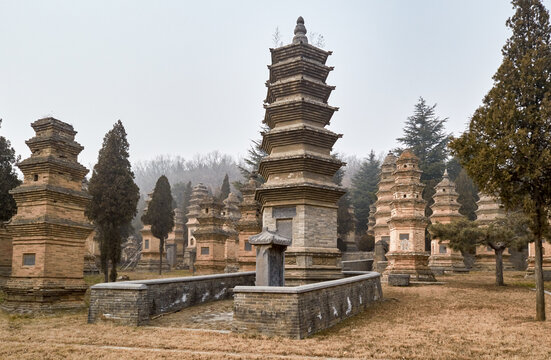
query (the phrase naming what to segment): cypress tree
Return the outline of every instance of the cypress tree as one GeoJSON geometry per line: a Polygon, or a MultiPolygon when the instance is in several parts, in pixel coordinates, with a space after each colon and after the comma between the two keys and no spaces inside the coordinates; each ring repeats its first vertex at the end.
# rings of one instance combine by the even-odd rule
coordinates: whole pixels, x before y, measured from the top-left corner
{"type": "Polygon", "coordinates": [[[164,248],[164,243],[174,225],[173,197],[172,197],[170,185],[166,176],[162,175],[157,181],[153,192],[151,201],[149,202],[147,211],[142,217],[142,222],[147,225],[151,225],[151,234],[159,239],[159,251],[160,255],[159,274],[162,274],[162,263],[164,248]]]}
{"type": "Polygon", "coordinates": [[[219,200],[222,201],[226,199],[230,193],[230,186],[228,174],[226,174],[224,178],[220,189],[220,193],[219,200]]]}
{"type": "Polygon", "coordinates": [[[122,240],[128,236],[131,230],[131,222],[137,211],[137,205],[139,198],[139,188],[134,182],[134,177],[129,160],[129,147],[123,123],[119,120],[105,136],[98,157],[98,161],[94,167],[88,190],[92,198],[86,210],[87,217],[95,224],[100,244],[100,257],[106,283],[111,280],[116,282],[117,274],[116,266],[120,260],[122,240]],[[111,264],[111,272],[109,275],[109,260],[111,264]]]}
{"type": "Polygon", "coordinates": [[[482,191],[489,194],[495,194],[508,209],[522,207],[531,220],[529,225],[534,235],[535,249],[536,309],[536,319],[542,321],[546,319],[542,265],[542,238],[549,227],[548,218],[551,205],[551,31],[548,12],[539,0],[512,0],[515,14],[505,23],[512,30],[512,34],[502,49],[503,60],[493,78],[493,87],[484,98],[482,104],[475,112],[466,131],[458,138],[451,141],[450,146],[469,175],[482,191]]]}
{"type": "MultiPolygon", "coordinates": [[[[17,210],[15,201],[9,192],[12,189],[18,186],[21,182],[18,178],[14,168],[14,166],[19,159],[15,154],[15,150],[11,147],[11,143],[4,136],[0,136],[0,217],[0,221],[8,221],[15,214],[17,210]]],[[[2,118],[0,120],[0,128],[1,126],[2,118]]]]}
{"type": "Polygon", "coordinates": [[[355,215],[357,220],[356,233],[359,234],[363,234],[367,229],[367,225],[369,214],[369,208],[376,200],[376,194],[378,186],[381,161],[376,156],[373,150],[370,151],[369,157],[362,162],[359,169],[354,175],[352,179],[351,194],[351,202],[354,207],[355,215]]]}

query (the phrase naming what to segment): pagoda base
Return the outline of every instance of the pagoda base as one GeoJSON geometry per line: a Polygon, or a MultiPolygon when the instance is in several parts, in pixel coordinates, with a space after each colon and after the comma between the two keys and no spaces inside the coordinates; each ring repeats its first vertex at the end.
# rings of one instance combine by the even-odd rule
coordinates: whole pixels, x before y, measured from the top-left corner
{"type": "Polygon", "coordinates": [[[432,282],[436,281],[433,273],[428,264],[429,255],[424,252],[420,253],[408,252],[407,253],[401,252],[388,252],[386,256],[388,260],[388,265],[383,274],[383,280],[388,279],[388,274],[409,274],[413,280],[417,281],[432,282]]]}
{"type": "MultiPolygon", "coordinates": [[[[475,254],[475,261],[473,265],[471,270],[476,271],[496,271],[496,259],[495,254],[484,253],[482,254],[475,254]]],[[[503,255],[503,271],[514,271],[515,269],[513,265],[510,261],[510,254],[506,254],[504,251],[503,255]]]]}
{"type": "MultiPolygon", "coordinates": [[[[158,272],[159,268],[160,261],[157,257],[157,259],[145,258],[147,259],[140,259],[140,260],[136,266],[135,271],[140,272],[158,272]]],[[[170,266],[167,261],[166,259],[163,259],[162,267],[162,271],[170,271],[170,266]]]]}
{"type": "Polygon", "coordinates": [[[196,260],[194,267],[195,271],[194,274],[199,275],[221,274],[225,272],[226,265],[225,261],[200,260],[196,260]]]}
{"type": "Polygon", "coordinates": [[[83,274],[86,275],[95,275],[100,273],[100,270],[97,264],[96,260],[96,256],[92,255],[85,255],[84,260],[84,269],[83,274]]]}
{"type": "Polygon", "coordinates": [[[186,248],[183,255],[183,268],[186,269],[192,270],[195,262],[196,256],[196,248],[186,248]]]}
{"type": "MultiPolygon", "coordinates": [[[[551,281],[551,256],[544,256],[542,265],[543,275],[544,281],[551,281]]],[[[527,266],[525,278],[528,279],[534,279],[535,271],[535,258],[533,257],[529,257],[528,260],[528,266],[527,266]]]]}
{"type": "Polygon", "coordinates": [[[85,293],[88,288],[83,279],[36,278],[23,278],[11,277],[7,282],[3,288],[6,295],[6,299],[0,306],[4,310],[9,312],[18,313],[50,312],[57,310],[77,310],[86,307],[84,300],[85,293]]]}
{"type": "Polygon", "coordinates": [[[462,255],[458,254],[437,254],[429,256],[429,266],[435,275],[447,273],[445,274],[454,273],[464,273],[469,271],[465,266],[462,255]]]}
{"type": "Polygon", "coordinates": [[[343,278],[341,260],[341,253],[338,249],[326,248],[307,248],[289,247],[285,253],[285,286],[296,286],[343,278]]]}

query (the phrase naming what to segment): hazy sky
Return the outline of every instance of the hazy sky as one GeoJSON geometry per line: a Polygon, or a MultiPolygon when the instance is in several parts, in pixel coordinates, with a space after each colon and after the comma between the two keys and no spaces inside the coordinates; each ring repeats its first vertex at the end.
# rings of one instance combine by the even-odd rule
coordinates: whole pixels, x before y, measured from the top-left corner
{"type": "MultiPolygon", "coordinates": [[[[72,124],[78,132],[76,139],[85,147],[80,159],[86,167],[94,164],[104,135],[118,118],[122,120],[128,133],[132,161],[147,160],[161,153],[186,157],[215,150],[237,156],[245,154],[251,139],[256,138],[264,115],[263,103],[274,30],[278,26],[285,43],[290,43],[297,16],[303,16],[308,31],[324,34],[327,50],[334,51],[327,64],[335,67],[327,82],[336,86],[328,103],[341,109],[333,117],[330,129],[345,136],[336,143],[335,151],[365,157],[372,148],[379,153],[396,146],[396,140],[420,95],[430,104],[437,103],[437,115],[449,118],[448,130],[456,134],[460,132],[492,84],[491,78],[501,62],[501,48],[510,34],[504,23],[513,13],[511,4],[506,0],[344,1],[113,1],[0,1],[0,117],[4,119],[0,131],[24,158],[30,155],[24,141],[35,134],[29,124],[40,117],[51,116],[72,124]]],[[[551,0],[544,0],[546,7],[551,9],[551,0]]]]}

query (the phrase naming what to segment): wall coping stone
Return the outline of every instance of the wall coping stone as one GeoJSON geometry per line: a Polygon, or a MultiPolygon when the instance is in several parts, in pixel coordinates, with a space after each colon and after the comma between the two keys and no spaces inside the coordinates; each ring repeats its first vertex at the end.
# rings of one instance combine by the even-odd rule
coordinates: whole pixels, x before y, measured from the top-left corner
{"type": "Polygon", "coordinates": [[[92,286],[91,289],[96,290],[104,289],[123,290],[146,290],[147,286],[143,284],[137,284],[125,282],[113,282],[111,283],[103,283],[97,284],[92,286]]]}
{"type": "Polygon", "coordinates": [[[326,281],[293,287],[262,286],[238,286],[234,287],[233,292],[236,293],[273,293],[296,294],[304,293],[321,289],[334,287],[360,281],[368,279],[380,278],[380,273],[376,272],[356,272],[362,274],[341,279],[326,281]]]}

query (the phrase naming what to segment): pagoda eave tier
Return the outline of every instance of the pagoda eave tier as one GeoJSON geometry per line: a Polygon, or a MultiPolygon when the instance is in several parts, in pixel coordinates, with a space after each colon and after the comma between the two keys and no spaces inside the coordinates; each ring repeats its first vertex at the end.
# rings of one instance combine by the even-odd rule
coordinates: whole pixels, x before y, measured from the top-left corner
{"type": "Polygon", "coordinates": [[[35,151],[47,148],[55,148],[76,156],[85,148],[74,140],[70,140],[58,134],[52,134],[47,136],[36,136],[26,141],[27,146],[28,146],[33,154],[35,151]]]}
{"type": "Polygon", "coordinates": [[[346,192],[343,188],[336,186],[323,185],[310,183],[302,183],[300,184],[276,185],[268,186],[265,184],[257,190],[255,197],[261,204],[272,203],[278,203],[283,202],[287,204],[302,204],[310,202],[317,203],[324,203],[334,207],[336,203],[346,192]]]}
{"type": "Polygon", "coordinates": [[[276,82],[281,79],[301,75],[306,75],[323,82],[325,82],[329,74],[334,68],[322,64],[318,62],[304,57],[299,56],[297,57],[288,59],[272,65],[268,65],[270,72],[269,82],[272,83],[276,82]]]}
{"type": "Polygon", "coordinates": [[[48,155],[47,157],[31,157],[24,160],[17,164],[20,169],[25,175],[35,172],[67,172],[76,177],[84,177],[88,172],[87,168],[78,163],[48,155]]]}
{"type": "Polygon", "coordinates": [[[302,44],[291,44],[284,46],[276,48],[270,49],[272,61],[272,65],[289,59],[298,57],[302,57],[314,60],[322,64],[326,62],[328,57],[332,54],[332,52],[323,50],[315,46],[308,44],[300,43],[302,44]]]}
{"type": "Polygon", "coordinates": [[[87,205],[92,196],[83,191],[78,191],[51,185],[39,185],[35,186],[29,185],[23,185],[10,191],[10,194],[15,198],[22,203],[34,201],[62,200],[68,203],[73,203],[87,205]]]}
{"type": "Polygon", "coordinates": [[[39,237],[52,238],[82,239],[86,239],[90,233],[90,231],[94,228],[92,224],[85,222],[78,222],[46,216],[41,216],[36,218],[23,220],[12,220],[9,225],[9,230],[15,240],[19,238],[39,237]]]}
{"type": "Polygon", "coordinates": [[[429,223],[429,219],[425,216],[417,215],[406,215],[402,216],[395,216],[391,218],[388,222],[390,224],[395,224],[393,225],[402,224],[409,224],[413,223],[420,224],[427,224],[429,223]]]}
{"type": "Polygon", "coordinates": [[[329,124],[334,112],[338,110],[338,107],[333,107],[321,102],[306,98],[292,99],[293,100],[280,101],[267,105],[265,105],[266,111],[265,119],[262,121],[271,128],[273,128],[280,123],[293,122],[302,122],[306,121],[320,125],[325,126],[329,124]]]}
{"type": "Polygon", "coordinates": [[[263,138],[261,146],[264,151],[271,153],[272,149],[275,147],[285,146],[297,144],[306,144],[331,149],[337,140],[342,137],[342,134],[337,134],[325,129],[321,129],[310,125],[301,124],[297,126],[282,128],[278,128],[263,134],[263,138]]]}
{"type": "Polygon", "coordinates": [[[268,103],[273,103],[276,99],[294,96],[304,95],[319,99],[323,102],[326,103],[331,93],[336,87],[328,85],[318,80],[310,79],[303,76],[298,77],[283,79],[274,83],[267,84],[268,88],[267,96],[265,102],[268,103]]]}
{"type": "Polygon", "coordinates": [[[329,176],[333,176],[336,172],[343,164],[341,161],[331,158],[321,157],[309,154],[301,154],[282,157],[267,157],[262,160],[259,166],[259,174],[268,179],[269,175],[277,173],[290,173],[304,171],[329,176]]]}

